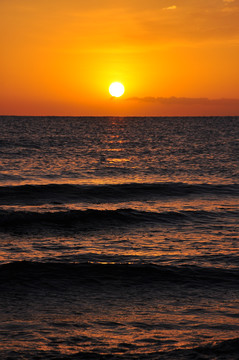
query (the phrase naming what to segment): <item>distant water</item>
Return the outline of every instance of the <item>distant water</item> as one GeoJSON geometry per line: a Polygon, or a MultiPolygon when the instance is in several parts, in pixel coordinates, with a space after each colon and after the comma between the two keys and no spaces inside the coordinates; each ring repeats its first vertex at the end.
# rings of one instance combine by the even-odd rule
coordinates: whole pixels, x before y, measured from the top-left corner
{"type": "Polygon", "coordinates": [[[171,118],[126,118],[18,117],[0,117],[0,359],[91,359],[127,360],[186,359],[239,359],[239,273],[238,241],[239,237],[239,117],[171,118]]]}

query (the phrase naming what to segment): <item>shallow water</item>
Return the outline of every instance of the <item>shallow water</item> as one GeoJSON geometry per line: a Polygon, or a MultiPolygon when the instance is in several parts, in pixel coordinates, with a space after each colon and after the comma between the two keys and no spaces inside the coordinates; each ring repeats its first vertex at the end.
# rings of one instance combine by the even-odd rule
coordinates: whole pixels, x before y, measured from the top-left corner
{"type": "Polygon", "coordinates": [[[0,152],[0,308],[1,324],[0,328],[1,358],[21,359],[181,359],[189,358],[216,359],[238,359],[238,309],[239,289],[238,285],[239,175],[238,169],[239,141],[239,118],[57,118],[1,117],[0,152]]]}

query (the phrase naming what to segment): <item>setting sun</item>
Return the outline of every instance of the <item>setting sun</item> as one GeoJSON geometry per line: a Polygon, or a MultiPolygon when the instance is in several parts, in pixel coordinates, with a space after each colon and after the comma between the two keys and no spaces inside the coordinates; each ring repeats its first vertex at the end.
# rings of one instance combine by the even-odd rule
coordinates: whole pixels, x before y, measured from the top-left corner
{"type": "Polygon", "coordinates": [[[125,90],[123,85],[119,82],[115,82],[111,84],[109,88],[109,93],[114,97],[119,97],[123,95],[125,90]]]}

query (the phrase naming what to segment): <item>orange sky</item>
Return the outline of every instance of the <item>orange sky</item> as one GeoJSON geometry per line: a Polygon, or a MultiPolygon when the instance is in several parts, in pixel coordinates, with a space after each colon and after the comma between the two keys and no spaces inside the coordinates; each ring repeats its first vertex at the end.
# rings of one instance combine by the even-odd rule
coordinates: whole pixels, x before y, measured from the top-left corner
{"type": "Polygon", "coordinates": [[[0,114],[29,115],[137,115],[145,116],[178,115],[239,115],[239,0],[98,0],[0,0],[0,40],[1,44],[0,91],[0,114]],[[108,87],[113,80],[123,82],[126,92],[121,98],[116,99],[109,96],[108,87]]]}

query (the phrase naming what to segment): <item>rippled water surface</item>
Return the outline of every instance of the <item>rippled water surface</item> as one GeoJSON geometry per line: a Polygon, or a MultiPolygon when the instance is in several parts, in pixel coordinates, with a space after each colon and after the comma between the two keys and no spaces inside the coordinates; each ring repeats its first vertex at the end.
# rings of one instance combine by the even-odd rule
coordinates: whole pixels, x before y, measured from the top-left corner
{"type": "Polygon", "coordinates": [[[238,336],[239,262],[238,258],[239,208],[239,118],[132,118],[0,117],[0,317],[0,359],[188,359],[238,359],[238,336]]]}

